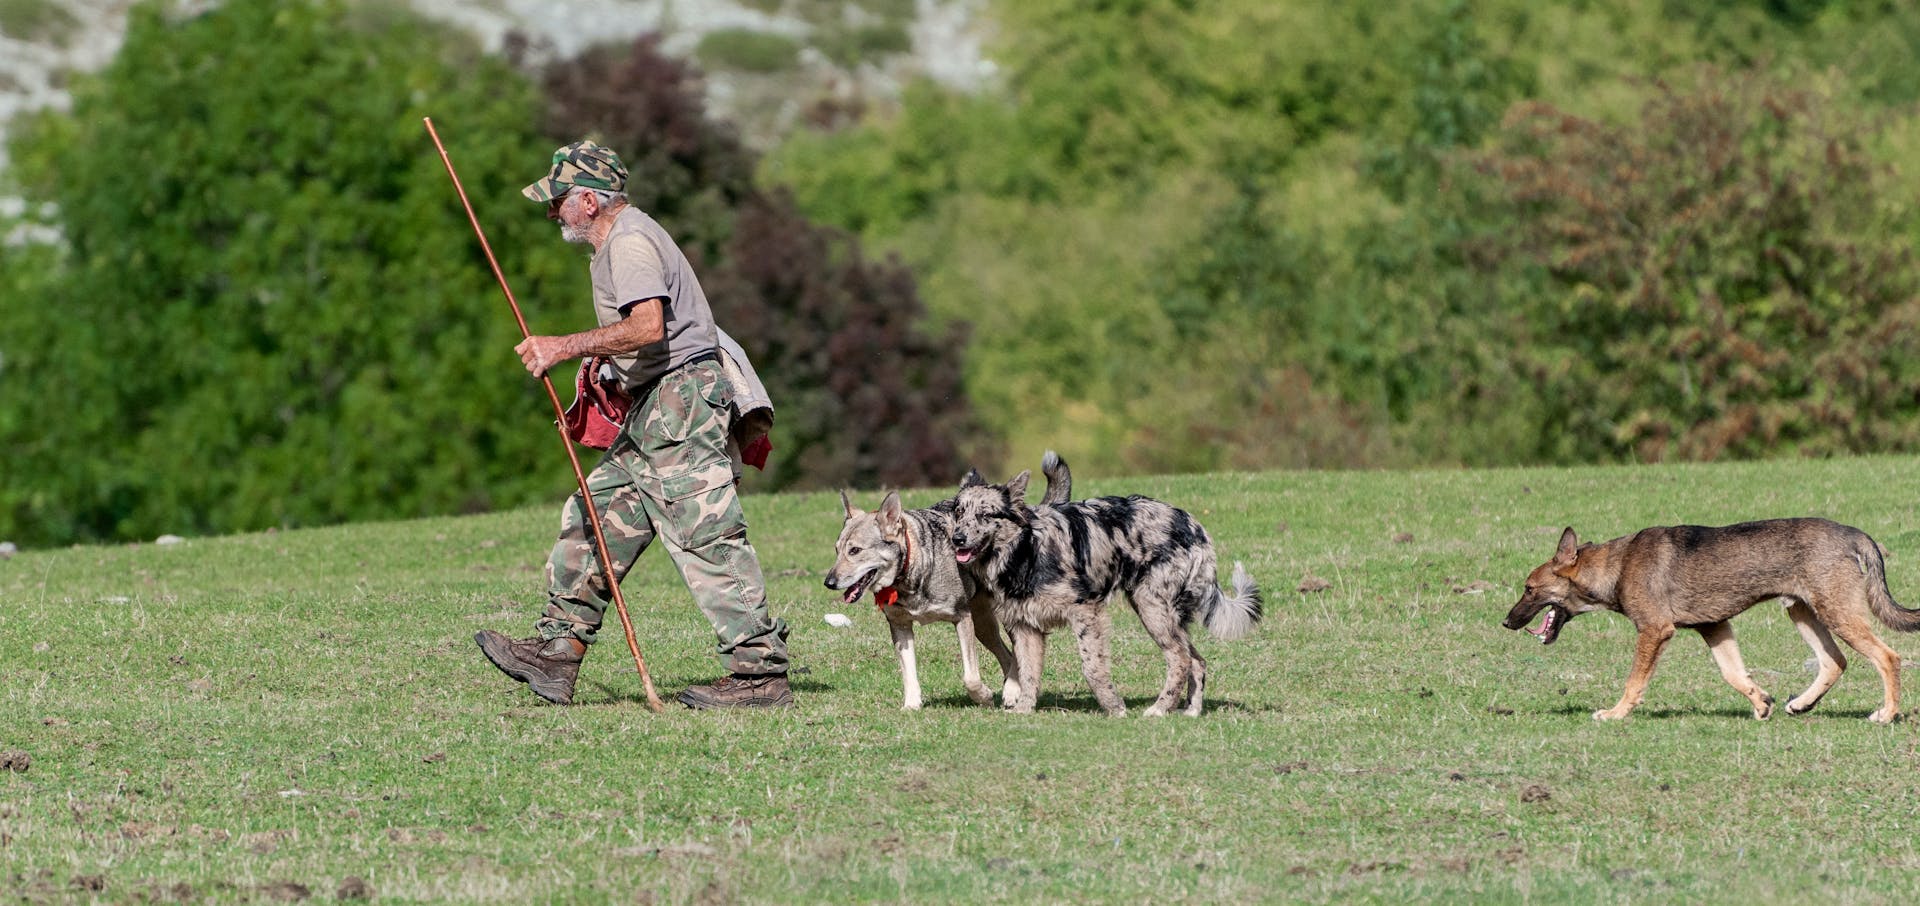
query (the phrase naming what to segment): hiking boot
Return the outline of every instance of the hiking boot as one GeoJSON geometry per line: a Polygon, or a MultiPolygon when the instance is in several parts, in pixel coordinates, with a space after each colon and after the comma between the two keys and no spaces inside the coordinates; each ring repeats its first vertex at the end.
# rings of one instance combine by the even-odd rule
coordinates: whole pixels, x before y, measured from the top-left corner
{"type": "Polygon", "coordinates": [[[577,640],[570,638],[512,640],[499,632],[484,630],[476,634],[475,641],[490,661],[513,679],[528,683],[535,694],[548,702],[563,705],[571,704],[576,679],[586,646],[577,640]]]}
{"type": "Polygon", "coordinates": [[[794,701],[787,677],[783,674],[749,675],[733,674],[706,685],[691,686],[677,695],[677,700],[693,709],[744,708],[774,708],[793,707],[794,701]]]}

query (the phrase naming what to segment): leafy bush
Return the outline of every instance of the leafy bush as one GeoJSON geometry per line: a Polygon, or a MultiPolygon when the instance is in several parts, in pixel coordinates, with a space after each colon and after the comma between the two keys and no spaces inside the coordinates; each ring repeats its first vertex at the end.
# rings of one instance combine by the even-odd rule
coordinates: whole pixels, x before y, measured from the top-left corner
{"type": "Polygon", "coordinates": [[[851,67],[887,56],[906,52],[912,49],[911,37],[903,26],[890,23],[816,30],[812,36],[812,42],[829,59],[845,67],[851,67]]]}
{"type": "Polygon", "coordinates": [[[787,71],[797,67],[800,44],[786,35],[744,28],[727,28],[710,31],[702,37],[696,48],[696,56],[709,67],[756,73],[774,73],[787,71]]]}

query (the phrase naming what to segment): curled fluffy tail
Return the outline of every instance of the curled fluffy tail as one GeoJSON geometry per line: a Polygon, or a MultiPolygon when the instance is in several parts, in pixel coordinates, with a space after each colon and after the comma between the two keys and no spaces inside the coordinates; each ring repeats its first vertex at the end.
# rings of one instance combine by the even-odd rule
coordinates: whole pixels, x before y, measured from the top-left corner
{"type": "Polygon", "coordinates": [[[1061,457],[1054,450],[1047,450],[1044,455],[1041,469],[1046,480],[1046,487],[1042,501],[1042,506],[1059,506],[1072,500],[1072,481],[1070,469],[1061,457]]]}
{"type": "Polygon", "coordinates": [[[1260,590],[1239,561],[1235,561],[1231,582],[1234,591],[1230,596],[1216,589],[1202,620],[1209,632],[1218,639],[1229,640],[1240,638],[1250,632],[1263,616],[1263,605],[1260,590]]]}
{"type": "Polygon", "coordinates": [[[1891,629],[1903,632],[1920,631],[1920,610],[1907,609],[1899,604],[1892,596],[1885,576],[1884,565],[1885,548],[1868,538],[1868,547],[1857,552],[1866,581],[1869,606],[1877,617],[1891,629]]]}

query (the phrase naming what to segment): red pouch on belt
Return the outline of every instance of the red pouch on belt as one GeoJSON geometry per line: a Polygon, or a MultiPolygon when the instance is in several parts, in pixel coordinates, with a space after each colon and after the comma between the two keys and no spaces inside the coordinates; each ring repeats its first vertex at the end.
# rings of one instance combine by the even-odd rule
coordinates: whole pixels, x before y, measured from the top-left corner
{"type": "Polygon", "coordinates": [[[566,411],[564,423],[568,436],[576,442],[597,449],[608,449],[618,437],[633,402],[616,383],[601,380],[600,373],[603,357],[591,357],[581,365],[576,378],[576,398],[566,411]]]}

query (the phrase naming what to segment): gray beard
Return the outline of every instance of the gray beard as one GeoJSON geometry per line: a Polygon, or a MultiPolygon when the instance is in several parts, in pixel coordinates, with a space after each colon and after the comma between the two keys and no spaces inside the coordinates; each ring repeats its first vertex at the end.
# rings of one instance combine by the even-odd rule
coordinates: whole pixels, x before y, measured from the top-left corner
{"type": "Polygon", "coordinates": [[[590,242],[587,230],[564,224],[560,228],[561,236],[565,242],[575,244],[584,244],[590,242]]]}

